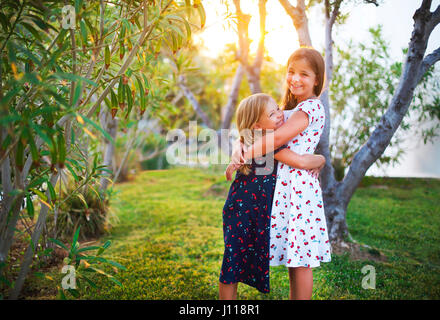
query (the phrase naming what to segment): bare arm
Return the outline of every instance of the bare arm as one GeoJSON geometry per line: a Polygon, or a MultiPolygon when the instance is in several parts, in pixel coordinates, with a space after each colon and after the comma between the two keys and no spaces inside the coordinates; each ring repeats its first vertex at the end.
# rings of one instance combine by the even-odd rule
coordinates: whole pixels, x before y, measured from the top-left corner
{"type": "Polygon", "coordinates": [[[298,111],[293,113],[287,121],[280,127],[274,131],[268,133],[260,139],[255,142],[243,155],[246,160],[264,155],[265,154],[273,151],[282,145],[285,144],[307,128],[309,124],[308,114],[303,111],[298,111]]]}
{"type": "Polygon", "coordinates": [[[318,168],[325,164],[325,157],[321,155],[307,154],[300,155],[288,149],[283,149],[275,154],[274,157],[277,160],[294,168],[302,169],[306,169],[306,170],[318,168]]]}

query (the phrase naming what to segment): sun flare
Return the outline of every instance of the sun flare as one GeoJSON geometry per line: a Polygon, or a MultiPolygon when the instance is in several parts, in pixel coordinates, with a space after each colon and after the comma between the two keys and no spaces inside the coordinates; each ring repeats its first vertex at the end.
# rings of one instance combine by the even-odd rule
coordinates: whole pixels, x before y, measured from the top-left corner
{"type": "MultiPolygon", "coordinates": [[[[266,18],[266,26],[265,47],[267,55],[271,57],[276,63],[284,65],[292,52],[299,47],[297,35],[291,20],[282,7],[277,1],[267,2],[266,9],[267,13],[266,18]]],[[[233,19],[236,9],[232,6],[229,7],[229,14],[226,5],[218,1],[208,0],[203,2],[205,6],[207,21],[207,25],[202,33],[198,36],[196,40],[203,42],[206,54],[210,56],[217,56],[225,48],[226,44],[233,43],[237,43],[238,39],[237,33],[234,29],[235,25],[233,19]]],[[[241,0],[241,8],[244,13],[251,15],[251,18],[248,30],[250,41],[250,54],[256,52],[260,37],[259,14],[257,1],[253,0],[241,0]]]]}

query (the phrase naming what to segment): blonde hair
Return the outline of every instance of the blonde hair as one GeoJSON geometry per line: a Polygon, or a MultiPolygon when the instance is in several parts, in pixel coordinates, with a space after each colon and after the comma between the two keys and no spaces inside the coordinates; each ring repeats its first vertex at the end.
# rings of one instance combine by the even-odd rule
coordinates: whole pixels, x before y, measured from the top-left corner
{"type": "MultiPolygon", "coordinates": [[[[244,145],[249,146],[254,143],[254,128],[255,124],[259,121],[264,112],[267,105],[272,98],[269,94],[259,93],[258,94],[254,94],[242,100],[239,105],[236,114],[236,120],[237,128],[239,132],[240,140],[244,145]]],[[[239,171],[247,176],[251,172],[250,165],[246,164],[239,168],[239,171]]]]}

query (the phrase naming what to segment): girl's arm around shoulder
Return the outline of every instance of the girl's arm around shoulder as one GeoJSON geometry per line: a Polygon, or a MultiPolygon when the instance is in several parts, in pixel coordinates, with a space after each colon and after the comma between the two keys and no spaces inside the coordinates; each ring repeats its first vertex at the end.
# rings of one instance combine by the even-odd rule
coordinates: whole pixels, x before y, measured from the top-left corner
{"type": "Polygon", "coordinates": [[[325,164],[325,157],[321,155],[307,154],[300,155],[286,148],[273,155],[275,159],[294,168],[301,169],[309,170],[321,167],[325,164]]]}
{"type": "Polygon", "coordinates": [[[246,160],[264,155],[265,154],[273,151],[282,145],[285,144],[307,128],[309,121],[308,114],[303,111],[299,111],[297,112],[293,112],[289,118],[284,124],[274,131],[268,133],[260,139],[256,141],[253,145],[249,147],[247,151],[243,155],[246,160]]]}

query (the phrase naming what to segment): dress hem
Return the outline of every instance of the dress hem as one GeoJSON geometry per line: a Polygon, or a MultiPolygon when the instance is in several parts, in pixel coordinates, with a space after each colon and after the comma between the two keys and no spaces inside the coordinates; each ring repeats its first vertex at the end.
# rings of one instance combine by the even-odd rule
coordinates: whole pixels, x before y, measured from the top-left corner
{"type": "Polygon", "coordinates": [[[219,279],[219,283],[220,282],[224,284],[231,284],[240,282],[254,288],[260,292],[263,293],[270,293],[270,289],[269,289],[266,291],[259,288],[252,284],[242,280],[230,281],[223,280],[219,279]]]}
{"type": "Polygon", "coordinates": [[[315,261],[318,263],[310,264],[293,264],[279,263],[275,262],[275,263],[270,262],[270,267],[282,266],[291,267],[306,267],[313,268],[320,267],[320,263],[324,263],[331,262],[331,259],[327,259],[325,260],[315,261]]]}

